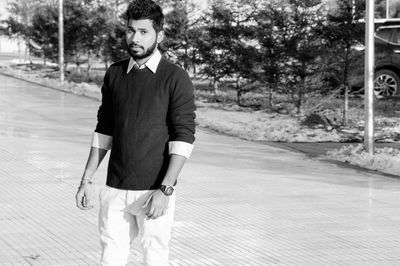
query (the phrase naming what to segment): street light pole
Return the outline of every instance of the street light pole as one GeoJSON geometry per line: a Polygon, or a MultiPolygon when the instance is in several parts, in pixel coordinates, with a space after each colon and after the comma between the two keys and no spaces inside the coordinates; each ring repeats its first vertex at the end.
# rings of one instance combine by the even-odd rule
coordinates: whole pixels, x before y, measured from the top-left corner
{"type": "Polygon", "coordinates": [[[60,82],[63,83],[64,81],[64,31],[63,12],[63,0],[59,0],[59,6],[58,10],[59,16],[58,22],[59,22],[58,28],[59,48],[59,60],[60,78],[60,82]]]}
{"type": "Polygon", "coordinates": [[[365,114],[365,122],[364,143],[364,147],[370,156],[374,154],[374,108],[373,104],[374,100],[374,12],[375,6],[374,1],[368,0],[370,1],[366,1],[366,19],[365,42],[365,63],[364,86],[365,100],[364,104],[365,114]]]}

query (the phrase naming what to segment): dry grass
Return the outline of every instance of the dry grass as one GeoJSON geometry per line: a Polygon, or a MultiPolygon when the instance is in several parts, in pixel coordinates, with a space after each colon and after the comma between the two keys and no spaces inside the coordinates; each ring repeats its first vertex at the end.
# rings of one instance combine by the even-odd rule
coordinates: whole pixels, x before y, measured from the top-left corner
{"type": "Polygon", "coordinates": [[[400,150],[392,148],[385,147],[385,148],[376,149],[375,154],[371,156],[366,152],[361,144],[357,145],[351,145],[343,147],[341,149],[328,152],[325,158],[338,161],[345,162],[363,167],[368,169],[375,170],[400,176],[400,150]]]}

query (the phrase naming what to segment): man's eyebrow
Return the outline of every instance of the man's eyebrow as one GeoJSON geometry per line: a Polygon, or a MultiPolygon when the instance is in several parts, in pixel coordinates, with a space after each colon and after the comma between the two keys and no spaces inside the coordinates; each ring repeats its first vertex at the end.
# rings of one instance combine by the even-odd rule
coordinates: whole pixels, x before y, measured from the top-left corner
{"type": "Polygon", "coordinates": [[[135,29],[134,27],[130,26],[128,26],[128,28],[138,30],[146,30],[146,31],[150,29],[147,28],[139,28],[135,29]]]}

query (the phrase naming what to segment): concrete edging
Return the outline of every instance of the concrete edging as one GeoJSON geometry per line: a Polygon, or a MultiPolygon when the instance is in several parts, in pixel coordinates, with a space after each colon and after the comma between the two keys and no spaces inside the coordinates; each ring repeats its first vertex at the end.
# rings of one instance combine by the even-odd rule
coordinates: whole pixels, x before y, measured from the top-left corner
{"type": "Polygon", "coordinates": [[[99,87],[97,91],[96,91],[79,87],[67,81],[63,84],[60,83],[59,86],[57,86],[43,82],[33,80],[10,73],[9,73],[2,71],[1,66],[0,68],[0,74],[6,76],[18,79],[27,82],[37,85],[56,90],[69,93],[94,99],[100,101],[101,99],[101,90],[99,87]]]}

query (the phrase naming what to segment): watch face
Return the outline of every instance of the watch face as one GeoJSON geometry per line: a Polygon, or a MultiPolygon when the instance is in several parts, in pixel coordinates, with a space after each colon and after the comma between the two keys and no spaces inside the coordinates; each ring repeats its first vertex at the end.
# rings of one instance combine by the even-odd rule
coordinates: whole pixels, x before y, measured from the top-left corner
{"type": "Polygon", "coordinates": [[[174,190],[172,186],[162,186],[161,189],[164,194],[169,196],[173,194],[174,190]]]}
{"type": "Polygon", "coordinates": [[[165,192],[167,193],[165,194],[171,195],[172,195],[172,194],[174,190],[172,187],[167,187],[165,192]]]}

